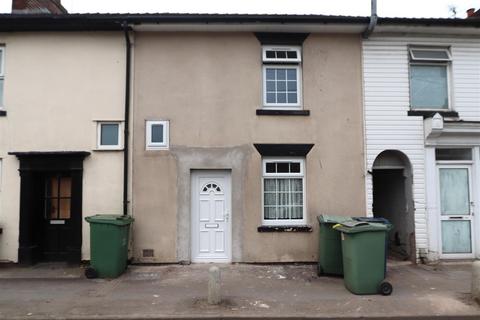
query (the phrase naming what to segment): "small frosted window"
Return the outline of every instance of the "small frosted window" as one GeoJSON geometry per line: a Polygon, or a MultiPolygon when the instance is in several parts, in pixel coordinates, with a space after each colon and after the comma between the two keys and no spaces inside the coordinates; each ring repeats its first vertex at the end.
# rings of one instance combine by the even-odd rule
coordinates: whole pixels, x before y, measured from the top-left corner
{"type": "Polygon", "coordinates": [[[161,124],[154,124],[151,129],[152,133],[152,142],[155,143],[163,143],[164,141],[164,136],[163,134],[164,130],[164,126],[161,124]]]}
{"type": "Polygon", "coordinates": [[[165,150],[169,148],[169,121],[163,120],[157,120],[153,121],[146,121],[146,150],[165,150]]]}
{"type": "Polygon", "coordinates": [[[117,146],[119,143],[119,124],[101,124],[101,133],[100,144],[103,146],[117,146]]]}

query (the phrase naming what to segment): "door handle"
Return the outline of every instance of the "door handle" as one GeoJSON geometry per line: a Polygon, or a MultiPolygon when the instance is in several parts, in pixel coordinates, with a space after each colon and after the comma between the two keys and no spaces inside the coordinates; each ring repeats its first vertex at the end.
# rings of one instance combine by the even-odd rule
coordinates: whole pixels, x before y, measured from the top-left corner
{"type": "Polygon", "coordinates": [[[227,223],[229,220],[229,216],[230,216],[228,211],[225,211],[224,217],[227,223]]]}
{"type": "Polygon", "coordinates": [[[453,216],[449,217],[449,220],[462,220],[465,218],[461,217],[451,217],[453,216]]]}

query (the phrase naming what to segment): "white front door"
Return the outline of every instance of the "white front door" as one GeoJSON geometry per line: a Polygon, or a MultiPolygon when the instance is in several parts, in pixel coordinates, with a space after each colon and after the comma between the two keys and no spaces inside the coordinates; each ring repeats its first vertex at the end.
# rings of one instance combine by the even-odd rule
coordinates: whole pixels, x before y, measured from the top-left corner
{"type": "Polygon", "coordinates": [[[471,165],[440,165],[438,169],[439,195],[440,221],[441,258],[474,258],[474,251],[473,218],[473,208],[471,170],[471,165]]]}
{"type": "Polygon", "coordinates": [[[199,170],[192,172],[192,179],[191,183],[192,193],[192,222],[191,226],[192,230],[192,262],[231,262],[231,176],[229,171],[213,170],[199,170]]]}

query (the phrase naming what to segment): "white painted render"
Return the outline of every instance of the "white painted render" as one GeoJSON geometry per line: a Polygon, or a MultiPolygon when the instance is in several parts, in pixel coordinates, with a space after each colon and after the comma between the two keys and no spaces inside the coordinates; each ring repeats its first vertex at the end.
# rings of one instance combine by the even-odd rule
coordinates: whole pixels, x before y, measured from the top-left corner
{"type": "MultiPolygon", "coordinates": [[[[429,151],[431,155],[427,159],[424,137],[424,122],[421,116],[408,116],[407,113],[410,109],[409,96],[409,61],[407,45],[418,45],[448,46],[452,55],[450,85],[451,109],[458,112],[461,120],[470,121],[480,121],[480,44],[478,40],[465,38],[408,37],[402,36],[375,36],[363,42],[364,106],[365,118],[366,168],[370,172],[373,163],[378,154],[389,149],[398,150],[406,154],[412,164],[413,176],[413,194],[415,206],[415,224],[417,255],[420,250],[429,254],[429,258],[433,260],[438,258],[438,245],[431,245],[438,239],[432,240],[437,237],[436,215],[431,215],[437,204],[426,196],[427,190],[435,190],[436,182],[432,175],[435,169],[433,148],[429,151]],[[426,172],[430,179],[426,184],[426,172]]],[[[372,176],[366,173],[367,209],[368,214],[372,215],[372,176]]],[[[462,140],[455,138],[457,146],[465,144],[462,140]]]]}
{"type": "MultiPolygon", "coordinates": [[[[7,153],[14,151],[87,151],[91,153],[84,161],[83,190],[83,217],[95,214],[122,214],[123,166],[123,151],[96,151],[97,120],[123,120],[124,113],[125,63],[125,47],[123,35],[119,33],[18,33],[0,34],[0,44],[5,45],[5,109],[8,115],[0,118],[0,158],[2,162],[0,196],[0,225],[3,229],[0,239],[0,261],[17,261],[19,226],[20,189],[19,162],[16,157],[7,153]]],[[[89,259],[89,225],[84,221],[82,228],[83,236],[82,259],[89,259]]]]}

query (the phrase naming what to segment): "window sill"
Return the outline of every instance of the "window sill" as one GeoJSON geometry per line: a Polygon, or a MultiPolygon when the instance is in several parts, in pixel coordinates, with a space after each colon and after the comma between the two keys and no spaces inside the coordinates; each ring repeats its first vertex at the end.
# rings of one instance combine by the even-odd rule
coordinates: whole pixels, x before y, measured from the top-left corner
{"type": "Polygon", "coordinates": [[[269,109],[257,109],[256,111],[256,115],[261,115],[261,116],[266,115],[270,115],[289,116],[309,116],[310,114],[310,110],[289,110],[269,109]]]}
{"type": "Polygon", "coordinates": [[[167,147],[160,147],[148,146],[144,149],[147,151],[167,151],[171,148],[167,147]]]}
{"type": "Polygon", "coordinates": [[[5,110],[0,109],[0,117],[5,116],[7,115],[7,111],[5,110]]]}
{"type": "Polygon", "coordinates": [[[313,229],[312,226],[307,225],[289,226],[288,225],[284,226],[272,226],[262,225],[257,228],[258,232],[312,232],[313,229]]]}
{"type": "Polygon", "coordinates": [[[458,112],[449,110],[409,110],[408,112],[408,116],[421,116],[424,118],[429,118],[433,117],[436,113],[438,113],[444,117],[459,117],[458,112]]]}
{"type": "Polygon", "coordinates": [[[97,152],[110,152],[114,151],[112,152],[124,151],[124,149],[123,148],[113,149],[104,149],[99,148],[95,149],[92,149],[92,151],[97,152]]]}

